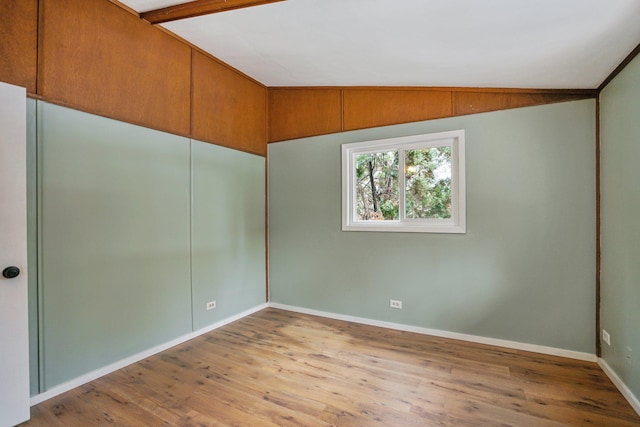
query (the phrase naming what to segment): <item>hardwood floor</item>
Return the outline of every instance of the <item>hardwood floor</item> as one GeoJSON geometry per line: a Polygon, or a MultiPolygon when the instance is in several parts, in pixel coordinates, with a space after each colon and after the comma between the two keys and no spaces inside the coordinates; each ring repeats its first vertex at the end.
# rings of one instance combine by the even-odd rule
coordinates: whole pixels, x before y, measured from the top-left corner
{"type": "Polygon", "coordinates": [[[468,426],[558,426],[562,425],[639,426],[640,418],[596,364],[557,357],[385,329],[271,309],[267,309],[32,407],[32,420],[24,426],[226,426],[426,426],[435,425],[468,426]]]}

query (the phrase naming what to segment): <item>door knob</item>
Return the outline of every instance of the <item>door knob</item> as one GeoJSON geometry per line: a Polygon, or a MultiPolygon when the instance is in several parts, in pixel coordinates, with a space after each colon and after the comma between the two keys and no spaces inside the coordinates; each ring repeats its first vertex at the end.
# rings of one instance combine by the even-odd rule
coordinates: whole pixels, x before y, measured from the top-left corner
{"type": "Polygon", "coordinates": [[[20,269],[14,266],[10,266],[5,268],[2,272],[2,276],[5,278],[10,279],[17,277],[20,273],[20,269]]]}

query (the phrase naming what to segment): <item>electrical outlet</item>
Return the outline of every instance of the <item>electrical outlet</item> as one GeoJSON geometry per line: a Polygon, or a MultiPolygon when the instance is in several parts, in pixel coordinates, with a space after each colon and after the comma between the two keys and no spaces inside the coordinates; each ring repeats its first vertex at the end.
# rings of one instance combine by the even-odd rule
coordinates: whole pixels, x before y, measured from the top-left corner
{"type": "Polygon", "coordinates": [[[211,301],[206,304],[206,309],[208,310],[215,309],[216,307],[216,301],[211,301]]]}
{"type": "Polygon", "coordinates": [[[395,300],[391,299],[390,302],[390,307],[393,308],[398,309],[402,309],[402,301],[398,300],[395,300]]]}
{"type": "Polygon", "coordinates": [[[633,349],[627,346],[626,349],[625,360],[628,366],[633,366],[633,349]]]}
{"type": "Polygon", "coordinates": [[[607,345],[611,345],[610,340],[610,335],[606,330],[602,329],[602,339],[607,345]]]}

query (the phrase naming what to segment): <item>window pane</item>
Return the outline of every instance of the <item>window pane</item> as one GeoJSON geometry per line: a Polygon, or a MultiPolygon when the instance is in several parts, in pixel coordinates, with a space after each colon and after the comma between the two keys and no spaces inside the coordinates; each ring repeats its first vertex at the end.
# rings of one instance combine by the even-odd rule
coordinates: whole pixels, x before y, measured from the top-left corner
{"type": "Polygon", "coordinates": [[[450,131],[342,144],[342,169],[344,173],[342,181],[342,231],[448,233],[466,233],[465,158],[465,130],[450,131]]]}
{"type": "Polygon", "coordinates": [[[356,194],[356,220],[362,221],[377,220],[399,220],[399,211],[398,156],[398,151],[388,151],[375,153],[359,154],[355,156],[356,194]]]}
{"type": "Polygon", "coordinates": [[[405,154],[405,195],[406,217],[413,219],[446,219],[451,218],[451,146],[446,146],[414,150],[407,150],[405,154]]]}

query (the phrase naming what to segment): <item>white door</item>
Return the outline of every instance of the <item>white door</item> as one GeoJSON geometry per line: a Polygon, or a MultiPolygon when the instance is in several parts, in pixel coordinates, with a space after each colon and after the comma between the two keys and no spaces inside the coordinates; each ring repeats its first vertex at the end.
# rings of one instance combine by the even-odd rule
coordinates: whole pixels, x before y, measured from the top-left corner
{"type": "Polygon", "coordinates": [[[0,427],[12,426],[30,418],[29,374],[27,280],[26,190],[26,89],[0,82],[0,331],[0,427]]]}

